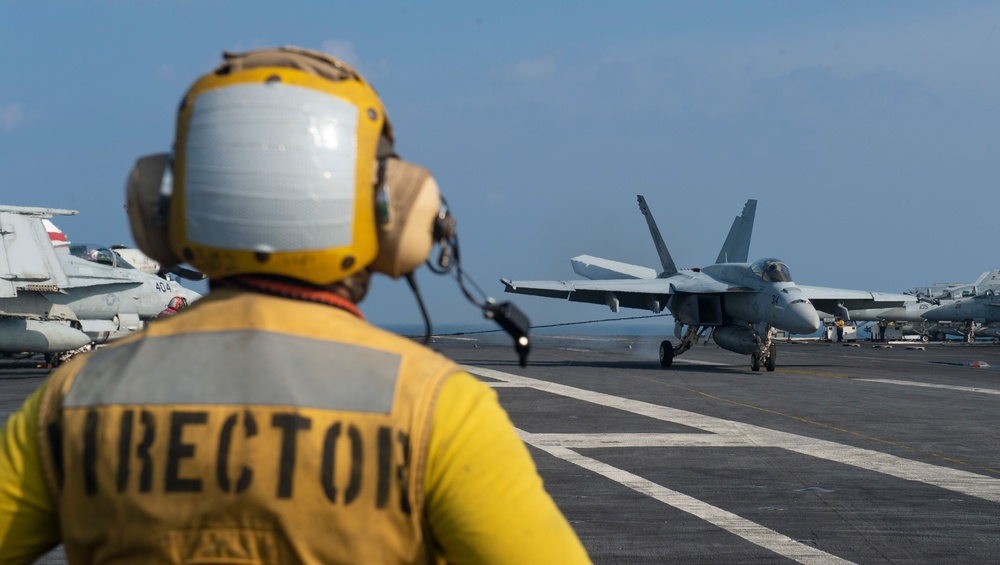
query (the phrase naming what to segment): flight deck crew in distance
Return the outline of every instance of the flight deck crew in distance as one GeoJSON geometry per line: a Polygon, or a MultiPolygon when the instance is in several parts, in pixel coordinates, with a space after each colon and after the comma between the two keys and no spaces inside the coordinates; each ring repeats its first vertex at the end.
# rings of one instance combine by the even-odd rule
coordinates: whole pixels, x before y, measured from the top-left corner
{"type": "Polygon", "coordinates": [[[157,318],[161,318],[171,316],[188,307],[188,303],[187,299],[183,297],[175,296],[168,303],[166,308],[157,315],[157,318]]]}
{"type": "Polygon", "coordinates": [[[348,65],[319,53],[291,47],[225,55],[222,65],[193,84],[180,104],[173,154],[140,158],[127,182],[128,211],[135,239],[145,253],[167,267],[185,261],[209,275],[211,292],[189,308],[111,346],[79,357],[55,371],[8,421],[0,437],[0,564],[29,563],[61,542],[71,563],[589,563],[585,550],[545,489],[528,452],[491,389],[449,360],[416,343],[369,325],[357,308],[374,271],[398,278],[420,266],[431,252],[434,231],[449,230],[435,181],[425,169],[398,159],[393,150],[393,133],[377,93],[348,65]]]}

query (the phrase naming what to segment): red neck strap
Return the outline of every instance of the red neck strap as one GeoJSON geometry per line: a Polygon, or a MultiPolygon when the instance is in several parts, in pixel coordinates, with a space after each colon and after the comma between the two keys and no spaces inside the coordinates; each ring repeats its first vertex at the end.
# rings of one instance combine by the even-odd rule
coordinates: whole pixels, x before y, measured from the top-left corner
{"type": "Polygon", "coordinates": [[[293,281],[248,275],[226,277],[218,282],[254,292],[329,305],[346,311],[363,320],[364,316],[354,302],[332,291],[304,285],[293,281]]]}

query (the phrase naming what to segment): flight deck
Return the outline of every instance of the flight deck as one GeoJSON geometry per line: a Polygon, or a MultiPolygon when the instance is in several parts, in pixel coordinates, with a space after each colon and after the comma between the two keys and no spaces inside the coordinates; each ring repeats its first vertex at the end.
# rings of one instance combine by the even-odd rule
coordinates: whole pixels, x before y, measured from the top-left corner
{"type": "MultiPolygon", "coordinates": [[[[520,368],[508,338],[497,333],[435,338],[431,346],[459,362],[496,392],[535,459],[546,486],[597,563],[907,563],[1000,561],[1000,438],[996,415],[1000,405],[1000,346],[963,344],[780,342],[775,372],[752,372],[745,356],[700,343],[666,369],[658,364],[659,337],[535,336],[528,367],[520,368]]],[[[0,360],[0,422],[41,382],[48,370],[0,360]]],[[[41,563],[66,563],[59,549],[47,555],[41,563]]]]}

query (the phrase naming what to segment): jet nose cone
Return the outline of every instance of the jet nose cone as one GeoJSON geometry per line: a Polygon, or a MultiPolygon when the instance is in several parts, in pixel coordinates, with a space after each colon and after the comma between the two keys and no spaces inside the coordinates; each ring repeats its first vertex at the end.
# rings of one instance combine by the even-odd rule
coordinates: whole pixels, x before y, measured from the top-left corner
{"type": "Polygon", "coordinates": [[[177,294],[185,298],[188,301],[189,305],[203,296],[199,293],[185,287],[181,287],[177,294]]]}
{"type": "Polygon", "coordinates": [[[819,330],[820,326],[820,321],[819,316],[814,307],[809,302],[801,302],[790,305],[787,309],[787,321],[785,330],[794,334],[811,334],[819,330]]]}
{"type": "Polygon", "coordinates": [[[925,312],[921,316],[922,318],[933,321],[942,321],[955,319],[952,315],[954,312],[954,308],[943,306],[938,306],[940,307],[933,308],[925,312]]]}

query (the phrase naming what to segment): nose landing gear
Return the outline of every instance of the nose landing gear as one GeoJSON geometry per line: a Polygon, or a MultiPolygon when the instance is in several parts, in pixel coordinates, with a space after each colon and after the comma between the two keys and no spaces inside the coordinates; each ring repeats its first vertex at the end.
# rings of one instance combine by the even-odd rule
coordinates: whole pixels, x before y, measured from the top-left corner
{"type": "Polygon", "coordinates": [[[751,354],[751,370],[757,372],[762,366],[769,372],[774,372],[776,365],[776,346],[771,337],[771,327],[767,326],[763,332],[758,332],[763,336],[758,351],[751,354]]]}

